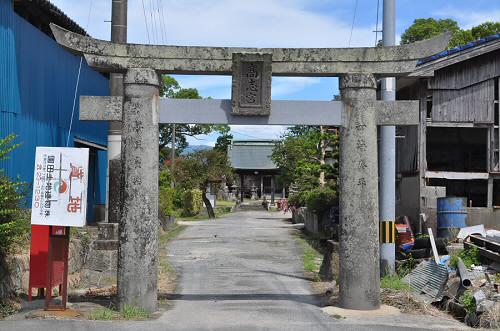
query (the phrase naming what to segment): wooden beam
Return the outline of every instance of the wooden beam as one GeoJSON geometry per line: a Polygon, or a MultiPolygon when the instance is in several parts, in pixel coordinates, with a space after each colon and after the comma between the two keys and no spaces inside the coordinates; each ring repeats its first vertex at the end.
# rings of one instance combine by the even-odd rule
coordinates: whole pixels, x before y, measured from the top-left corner
{"type": "Polygon", "coordinates": [[[439,171],[425,171],[425,178],[443,179],[458,180],[488,180],[489,176],[488,172],[483,173],[473,172],[459,172],[439,171]]]}

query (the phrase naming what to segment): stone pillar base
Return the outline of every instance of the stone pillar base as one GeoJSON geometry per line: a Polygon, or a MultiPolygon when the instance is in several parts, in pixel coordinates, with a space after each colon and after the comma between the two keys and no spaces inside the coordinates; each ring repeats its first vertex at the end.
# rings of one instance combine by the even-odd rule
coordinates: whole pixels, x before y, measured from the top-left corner
{"type": "Polygon", "coordinates": [[[320,279],[324,281],[331,281],[336,280],[336,278],[339,274],[339,257],[338,255],[339,243],[332,240],[328,240],[326,249],[321,266],[319,272],[320,279]]]}

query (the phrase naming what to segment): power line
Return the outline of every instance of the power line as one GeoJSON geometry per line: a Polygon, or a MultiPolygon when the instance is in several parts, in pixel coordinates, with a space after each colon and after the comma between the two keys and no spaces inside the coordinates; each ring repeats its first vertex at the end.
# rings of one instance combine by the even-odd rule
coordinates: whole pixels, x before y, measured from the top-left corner
{"type": "Polygon", "coordinates": [[[380,0],[377,0],[376,17],[375,37],[375,46],[377,46],[378,42],[378,35],[379,29],[378,31],[379,18],[380,0]]]}
{"type": "Polygon", "coordinates": [[[167,25],[164,12],[162,0],[159,0],[160,4],[160,9],[163,22],[164,26],[165,40],[165,45],[168,42],[167,25]]]}
{"type": "MultiPolygon", "coordinates": [[[[83,57],[81,55],[79,65],[76,82],[75,86],[73,103],[71,115],[66,144],[66,147],[68,147],[72,128],[75,109],[78,90],[81,72],[83,57]]],[[[87,19],[85,30],[88,30],[89,25],[90,21],[90,18],[93,6],[93,0],[90,0],[90,4],[87,19]]]]}
{"type": "Polygon", "coordinates": [[[152,8],[152,12],[155,18],[156,26],[157,29],[158,43],[164,43],[164,41],[163,30],[159,13],[158,1],[156,0],[151,0],[152,8]],[[156,9],[155,7],[156,5],[156,9]]]}
{"type": "Polygon", "coordinates": [[[153,14],[154,11],[153,6],[154,0],[150,0],[150,4],[149,8],[152,25],[153,34],[152,32],[153,38],[153,42],[156,44],[158,44],[158,40],[159,40],[158,36],[158,32],[157,28],[156,21],[153,14]]]}
{"type": "Polygon", "coordinates": [[[144,17],[146,28],[147,36],[148,40],[148,44],[150,44],[151,43],[150,38],[149,30],[148,25],[146,13],[144,2],[144,0],[142,0],[143,11],[144,17]]]}
{"type": "Polygon", "coordinates": [[[236,131],[232,130],[230,131],[233,132],[233,133],[245,136],[252,138],[259,139],[263,139],[260,137],[258,137],[250,135],[236,131]]]}
{"type": "Polygon", "coordinates": [[[351,26],[350,34],[349,38],[348,47],[350,47],[352,38],[353,30],[355,22],[357,12],[358,0],[356,0],[355,3],[353,18],[351,26]]]}

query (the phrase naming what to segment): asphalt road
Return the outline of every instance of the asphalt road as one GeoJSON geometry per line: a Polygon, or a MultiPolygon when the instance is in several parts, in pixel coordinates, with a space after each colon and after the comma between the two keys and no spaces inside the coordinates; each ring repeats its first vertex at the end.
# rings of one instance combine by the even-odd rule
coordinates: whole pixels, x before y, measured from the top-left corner
{"type": "Polygon", "coordinates": [[[386,318],[334,319],[320,310],[320,299],[312,294],[309,280],[304,278],[300,247],[291,234],[290,224],[283,220],[283,214],[247,211],[237,213],[212,221],[189,222],[188,228],[168,245],[168,258],[177,270],[179,278],[176,292],[171,295],[172,307],[157,320],[142,322],[51,321],[43,320],[6,321],[0,322],[0,330],[108,330],[309,330],[403,330],[458,329],[460,325],[421,316],[402,315],[396,318],[386,318]]]}

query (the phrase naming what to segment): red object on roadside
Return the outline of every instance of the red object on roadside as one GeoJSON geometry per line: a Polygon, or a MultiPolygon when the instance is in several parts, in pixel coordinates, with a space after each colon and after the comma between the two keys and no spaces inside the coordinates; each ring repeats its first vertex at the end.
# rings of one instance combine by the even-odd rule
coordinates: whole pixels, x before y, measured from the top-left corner
{"type": "Polygon", "coordinates": [[[396,231],[396,244],[400,251],[405,251],[410,249],[414,246],[415,242],[415,238],[410,224],[409,218],[406,216],[401,216],[396,219],[396,225],[395,223],[396,231]]]}
{"type": "Polygon", "coordinates": [[[32,225],[30,257],[29,295],[29,301],[32,301],[32,289],[37,288],[43,291],[47,290],[46,296],[51,296],[53,287],[59,286],[59,293],[61,294],[66,279],[68,252],[69,236],[62,239],[54,237],[69,234],[69,228],[58,226],[32,225]],[[49,258],[49,251],[51,245],[52,247],[52,256],[49,258]],[[52,236],[49,234],[52,228],[52,236]],[[49,265],[51,268],[49,271],[49,265]]]}

